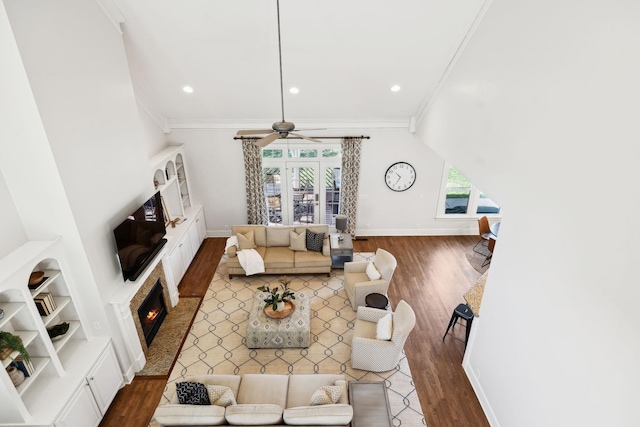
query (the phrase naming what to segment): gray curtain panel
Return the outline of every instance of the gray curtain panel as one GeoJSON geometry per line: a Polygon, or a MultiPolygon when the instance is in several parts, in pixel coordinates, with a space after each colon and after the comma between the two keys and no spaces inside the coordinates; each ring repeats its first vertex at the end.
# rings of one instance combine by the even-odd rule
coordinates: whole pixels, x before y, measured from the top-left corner
{"type": "Polygon", "coordinates": [[[262,166],[262,159],[261,148],[252,143],[258,138],[256,138],[242,140],[245,171],[245,182],[247,206],[247,224],[262,224],[266,225],[268,221],[267,209],[264,191],[264,186],[262,166]]]}
{"type": "Polygon", "coordinates": [[[342,141],[342,170],[341,168],[342,179],[340,193],[340,214],[347,215],[347,232],[355,237],[357,212],[358,190],[361,152],[361,144],[362,138],[344,138],[342,141]]]}

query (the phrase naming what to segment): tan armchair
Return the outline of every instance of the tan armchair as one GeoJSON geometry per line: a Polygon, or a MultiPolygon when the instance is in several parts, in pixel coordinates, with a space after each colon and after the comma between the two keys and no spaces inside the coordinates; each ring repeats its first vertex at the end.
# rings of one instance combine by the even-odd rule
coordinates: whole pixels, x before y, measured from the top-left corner
{"type": "Polygon", "coordinates": [[[415,314],[413,310],[405,301],[401,300],[392,316],[392,333],[390,341],[376,339],[376,329],[378,320],[390,312],[389,311],[366,307],[359,307],[353,333],[351,362],[354,369],[366,370],[376,372],[382,372],[392,370],[398,365],[407,337],[414,327],[416,322],[415,314]]]}
{"type": "Polygon", "coordinates": [[[397,265],[395,257],[384,249],[378,248],[373,263],[377,270],[381,274],[381,278],[377,280],[370,280],[366,273],[366,269],[369,261],[344,262],[344,288],[354,311],[360,306],[365,306],[365,298],[368,294],[375,293],[379,293],[386,296],[390,282],[397,265]]]}

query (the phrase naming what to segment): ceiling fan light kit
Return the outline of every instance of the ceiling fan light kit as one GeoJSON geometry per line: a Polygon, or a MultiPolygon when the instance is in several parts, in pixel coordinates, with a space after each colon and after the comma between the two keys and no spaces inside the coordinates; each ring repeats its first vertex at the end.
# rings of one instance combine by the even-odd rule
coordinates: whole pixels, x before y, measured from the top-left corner
{"type": "Polygon", "coordinates": [[[285,121],[284,114],[284,98],[282,64],[281,37],[280,34],[280,15],[279,0],[276,0],[277,10],[278,41],[279,57],[280,80],[281,96],[281,103],[282,121],[273,123],[272,129],[262,130],[239,130],[236,135],[239,136],[268,134],[266,136],[255,141],[254,144],[258,146],[263,147],[278,139],[282,139],[286,138],[290,135],[318,143],[323,142],[318,139],[292,132],[296,130],[294,123],[285,121]]]}

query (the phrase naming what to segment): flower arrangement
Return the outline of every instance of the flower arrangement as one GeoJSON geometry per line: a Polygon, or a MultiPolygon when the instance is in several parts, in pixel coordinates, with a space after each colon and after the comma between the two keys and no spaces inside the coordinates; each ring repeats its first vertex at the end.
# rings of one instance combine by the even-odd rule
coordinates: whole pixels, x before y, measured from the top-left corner
{"type": "Polygon", "coordinates": [[[11,351],[18,351],[21,356],[28,362],[30,360],[29,355],[20,337],[5,331],[0,331],[0,353],[4,353],[7,348],[11,351]]]}
{"type": "Polygon", "coordinates": [[[295,299],[295,295],[294,291],[289,290],[288,287],[290,283],[286,275],[280,278],[279,283],[282,284],[282,293],[280,293],[280,287],[277,286],[271,289],[268,284],[257,288],[260,291],[270,293],[264,300],[265,304],[264,308],[271,306],[273,311],[278,311],[278,303],[282,303],[289,302],[294,299],[295,299]]]}

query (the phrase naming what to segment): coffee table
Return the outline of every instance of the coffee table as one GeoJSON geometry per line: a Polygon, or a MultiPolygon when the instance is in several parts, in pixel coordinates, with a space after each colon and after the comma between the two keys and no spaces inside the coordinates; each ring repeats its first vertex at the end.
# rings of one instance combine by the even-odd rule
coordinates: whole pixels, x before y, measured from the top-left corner
{"type": "Polygon", "coordinates": [[[386,386],[384,381],[376,382],[349,381],[349,402],[353,408],[353,417],[351,423],[351,427],[393,427],[386,386]]]}
{"type": "Polygon", "coordinates": [[[269,295],[265,292],[257,292],[254,296],[252,305],[249,315],[246,337],[246,344],[248,348],[307,348],[310,343],[310,295],[304,292],[295,292],[296,299],[291,301],[296,307],[289,316],[279,319],[268,317],[264,311],[264,299],[269,295]]]}

